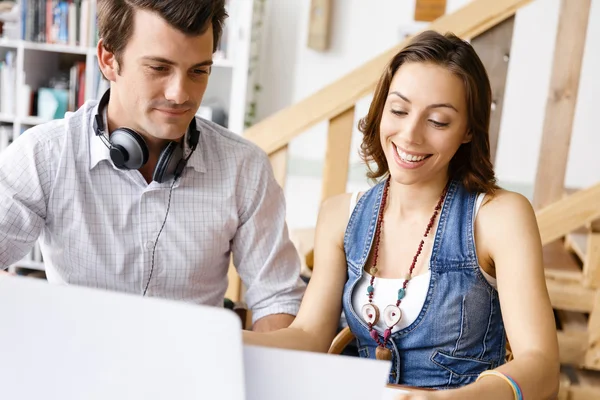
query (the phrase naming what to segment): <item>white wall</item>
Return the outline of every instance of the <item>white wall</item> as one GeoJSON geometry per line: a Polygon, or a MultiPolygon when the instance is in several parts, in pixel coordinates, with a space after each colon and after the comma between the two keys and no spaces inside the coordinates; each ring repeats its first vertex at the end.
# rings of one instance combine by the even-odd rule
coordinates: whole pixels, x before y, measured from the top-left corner
{"type": "MultiPolygon", "coordinates": [[[[503,181],[527,184],[534,184],[544,121],[546,103],[550,81],[560,4],[560,0],[536,0],[517,13],[507,80],[506,94],[501,124],[496,172],[503,181]]],[[[600,157],[595,156],[600,145],[595,104],[600,104],[597,98],[600,94],[600,0],[592,0],[575,117],[566,178],[565,182],[566,186],[576,188],[589,186],[600,181],[600,157]]]]}
{"type": "MultiPolygon", "coordinates": [[[[325,52],[318,52],[306,47],[310,0],[269,0],[261,59],[261,81],[263,89],[258,99],[258,117],[265,117],[306,97],[399,42],[403,34],[424,25],[413,21],[414,1],[382,0],[338,0],[334,2],[330,48],[325,52]]],[[[500,182],[515,187],[527,188],[532,186],[535,179],[558,20],[559,0],[535,0],[517,12],[498,149],[497,172],[500,182]]],[[[566,183],[569,187],[585,187],[600,181],[600,158],[594,155],[600,147],[600,136],[597,132],[594,104],[600,104],[594,96],[600,95],[600,73],[593,71],[600,71],[600,0],[592,0],[592,6],[566,183]]],[[[322,122],[291,143],[290,175],[286,189],[290,227],[314,226],[318,209],[320,182],[319,178],[325,149],[326,122],[322,122]]],[[[348,191],[369,186],[359,167],[354,167],[348,185],[348,191]]],[[[356,118],[365,116],[370,100],[369,96],[357,103],[356,118]]],[[[351,161],[356,164],[359,160],[357,151],[361,135],[355,131],[351,161]]],[[[470,0],[449,0],[447,12],[452,12],[470,0]]]]}

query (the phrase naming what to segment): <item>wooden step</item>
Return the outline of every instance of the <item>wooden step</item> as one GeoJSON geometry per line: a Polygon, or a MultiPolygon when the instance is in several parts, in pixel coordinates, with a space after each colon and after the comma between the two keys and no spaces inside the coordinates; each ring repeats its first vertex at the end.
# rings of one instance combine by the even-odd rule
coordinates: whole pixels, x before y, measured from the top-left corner
{"type": "Polygon", "coordinates": [[[567,311],[591,312],[594,306],[596,294],[596,290],[589,288],[583,286],[583,273],[578,259],[570,251],[566,249],[562,240],[556,240],[543,247],[543,256],[546,281],[552,304],[554,308],[567,311]]]}
{"type": "Polygon", "coordinates": [[[582,264],[583,272],[583,284],[587,287],[600,288],[600,233],[594,232],[588,228],[583,228],[566,236],[565,243],[567,250],[571,251],[578,257],[582,264]]]}
{"type": "Polygon", "coordinates": [[[565,245],[566,249],[572,251],[579,259],[583,263],[586,257],[588,241],[588,236],[590,232],[587,228],[583,228],[568,234],[565,238],[565,245]]]}
{"type": "MultiPolygon", "coordinates": [[[[592,231],[593,232],[600,233],[600,219],[597,219],[587,224],[585,228],[592,231]]],[[[577,192],[583,189],[571,188],[565,188],[564,192],[564,196],[566,197],[577,192]]]]}
{"type": "Polygon", "coordinates": [[[555,310],[557,325],[557,331],[559,346],[559,358],[562,364],[566,364],[578,367],[584,367],[586,356],[588,349],[588,320],[585,314],[576,312],[561,310],[555,310]]]}
{"type": "Polygon", "coordinates": [[[561,368],[560,388],[559,391],[558,400],[596,400],[600,399],[600,372],[583,370],[566,366],[561,368]]]}

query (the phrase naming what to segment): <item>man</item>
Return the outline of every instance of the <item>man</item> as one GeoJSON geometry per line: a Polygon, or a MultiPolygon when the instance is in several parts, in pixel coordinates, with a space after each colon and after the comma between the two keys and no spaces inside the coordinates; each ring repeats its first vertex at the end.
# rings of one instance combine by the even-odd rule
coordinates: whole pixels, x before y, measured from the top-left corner
{"type": "Polygon", "coordinates": [[[39,237],[49,282],[81,285],[218,306],[223,304],[230,254],[247,289],[245,300],[253,314],[253,330],[266,331],[289,326],[298,309],[305,286],[299,277],[300,261],[286,229],[283,192],[274,179],[266,154],[250,142],[213,123],[195,117],[209,79],[213,54],[220,38],[226,13],[223,0],[99,0],[97,13],[100,38],[97,48],[99,67],[111,86],[100,102],[89,101],[70,116],[29,129],[0,155],[0,267],[4,268],[24,257],[39,237]]]}

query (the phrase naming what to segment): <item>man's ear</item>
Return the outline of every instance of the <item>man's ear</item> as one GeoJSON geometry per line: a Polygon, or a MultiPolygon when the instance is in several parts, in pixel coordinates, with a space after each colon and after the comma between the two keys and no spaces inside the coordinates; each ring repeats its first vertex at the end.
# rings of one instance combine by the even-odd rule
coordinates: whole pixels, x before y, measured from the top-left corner
{"type": "Polygon", "coordinates": [[[103,39],[99,39],[97,46],[97,56],[99,67],[105,78],[110,81],[116,81],[116,78],[119,73],[119,66],[117,61],[115,55],[107,50],[106,49],[103,44],[103,39]]]}
{"type": "Polygon", "coordinates": [[[473,137],[472,131],[473,130],[469,129],[465,132],[462,143],[465,144],[471,142],[473,137]]]}

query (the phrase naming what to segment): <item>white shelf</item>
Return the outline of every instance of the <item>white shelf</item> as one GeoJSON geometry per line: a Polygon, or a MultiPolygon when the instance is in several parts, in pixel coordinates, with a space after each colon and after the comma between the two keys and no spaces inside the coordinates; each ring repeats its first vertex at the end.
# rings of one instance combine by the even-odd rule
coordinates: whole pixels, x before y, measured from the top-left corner
{"type": "Polygon", "coordinates": [[[33,126],[44,123],[49,121],[48,119],[37,116],[26,116],[21,118],[20,119],[20,123],[23,125],[33,126]]]}
{"type": "Polygon", "coordinates": [[[60,44],[44,43],[39,43],[24,41],[20,41],[25,49],[32,50],[52,52],[70,54],[76,54],[87,55],[93,48],[86,47],[80,46],[73,46],[60,44]]]}
{"type": "Polygon", "coordinates": [[[20,46],[20,45],[22,41],[20,40],[13,40],[4,38],[0,38],[0,48],[13,48],[15,49],[20,46]]]}
{"type": "Polygon", "coordinates": [[[15,118],[13,115],[0,114],[0,122],[9,123],[13,123],[15,118]]]}
{"type": "MultiPolygon", "coordinates": [[[[0,48],[17,49],[22,48],[27,50],[42,51],[67,54],[96,55],[96,47],[75,46],[60,44],[44,43],[40,43],[21,40],[13,40],[0,37],[0,48]]],[[[215,58],[213,61],[213,67],[220,68],[232,68],[236,65],[231,60],[224,58],[215,58]]]]}
{"type": "Polygon", "coordinates": [[[29,126],[33,126],[44,123],[49,122],[48,119],[37,116],[31,116],[17,117],[10,115],[0,114],[0,123],[18,123],[29,126]]]}
{"type": "Polygon", "coordinates": [[[13,40],[4,38],[0,38],[0,48],[4,48],[17,49],[22,48],[28,50],[43,51],[68,54],[77,54],[86,55],[91,52],[95,52],[95,48],[89,47],[47,43],[39,43],[22,40],[13,40]]]}

